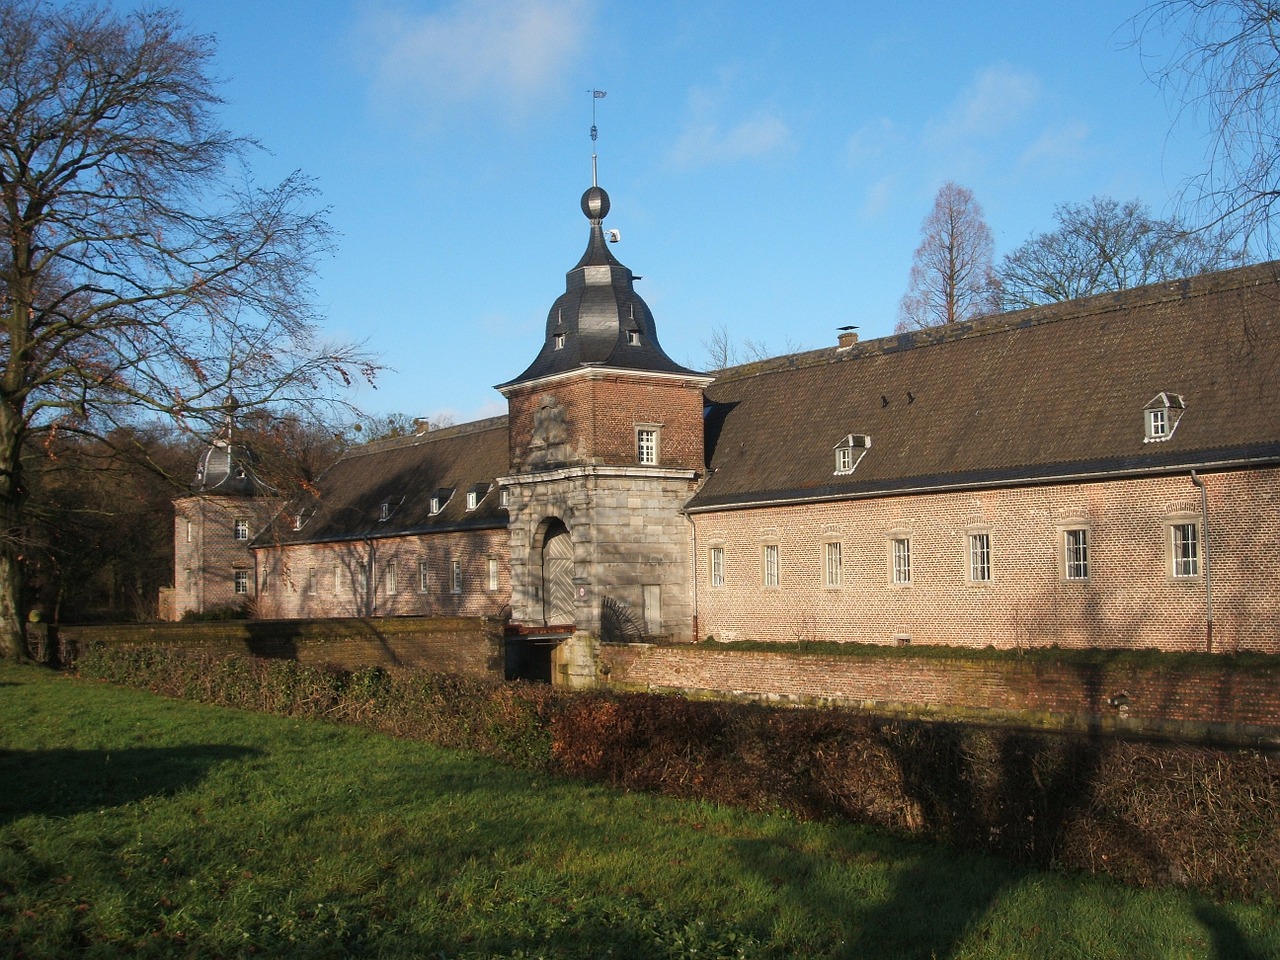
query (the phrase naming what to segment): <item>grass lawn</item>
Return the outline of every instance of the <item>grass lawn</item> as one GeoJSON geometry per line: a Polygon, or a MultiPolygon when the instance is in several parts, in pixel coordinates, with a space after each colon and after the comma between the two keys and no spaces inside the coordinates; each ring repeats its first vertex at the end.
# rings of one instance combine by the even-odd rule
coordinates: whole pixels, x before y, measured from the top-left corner
{"type": "Polygon", "coordinates": [[[350,728],[191,704],[0,662],[0,957],[607,957],[1074,958],[1280,958],[1280,925],[1274,905],[1222,903],[1178,890],[1141,891],[1086,877],[1046,873],[894,839],[854,826],[810,823],[640,795],[503,768],[488,761],[350,728]]]}

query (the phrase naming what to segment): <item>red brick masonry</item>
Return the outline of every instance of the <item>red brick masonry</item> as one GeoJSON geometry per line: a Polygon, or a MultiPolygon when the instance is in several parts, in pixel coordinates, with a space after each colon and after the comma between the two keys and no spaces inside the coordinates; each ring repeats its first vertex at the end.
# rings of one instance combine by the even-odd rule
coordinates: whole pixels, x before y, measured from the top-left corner
{"type": "Polygon", "coordinates": [[[1219,731],[1280,741],[1280,668],[1241,671],[1210,666],[1145,669],[1122,664],[935,658],[844,656],[628,645],[604,645],[600,658],[609,684],[617,688],[709,694],[719,692],[766,700],[803,703],[831,702],[908,715],[1016,719],[1031,725],[1073,729],[1091,726],[1159,732],[1163,723],[1192,734],[1200,727],[1237,728],[1219,731]]]}

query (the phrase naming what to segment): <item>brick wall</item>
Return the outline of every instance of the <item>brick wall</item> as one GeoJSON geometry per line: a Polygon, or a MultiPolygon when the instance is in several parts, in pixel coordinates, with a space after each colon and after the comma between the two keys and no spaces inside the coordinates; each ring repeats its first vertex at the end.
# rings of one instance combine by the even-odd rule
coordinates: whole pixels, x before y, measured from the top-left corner
{"type": "Polygon", "coordinates": [[[503,528],[381,538],[373,542],[358,541],[263,548],[259,550],[258,616],[271,619],[363,616],[500,617],[509,606],[511,597],[509,533],[503,528]],[[454,592],[453,563],[460,563],[461,591],[454,592]],[[497,562],[497,584],[491,589],[490,560],[497,562]],[[371,561],[374,576],[368,577],[371,561]]]}
{"type": "Polygon", "coordinates": [[[1102,726],[1156,730],[1168,724],[1190,733],[1198,727],[1232,728],[1236,733],[1280,740],[1280,666],[1252,671],[1233,670],[1230,666],[1143,668],[1103,663],[921,658],[898,656],[829,656],[783,652],[748,652],[672,646],[602,645],[600,659],[607,684],[616,688],[736,695],[755,699],[838,703],[912,715],[1014,718],[1026,723],[1057,727],[1102,726]]]}
{"type": "Polygon", "coordinates": [[[374,618],[313,621],[231,621],[171,624],[90,626],[57,626],[57,642],[65,652],[63,659],[73,660],[76,652],[96,643],[123,646],[162,646],[215,655],[247,655],[294,660],[311,665],[333,664],[350,670],[374,666],[396,666],[502,679],[502,623],[481,618],[379,619],[374,618]]]}
{"type": "Polygon", "coordinates": [[[702,416],[703,396],[700,383],[651,375],[591,372],[580,377],[508,392],[511,469],[527,469],[531,442],[537,426],[538,413],[548,397],[554,398],[566,432],[564,457],[552,458],[558,462],[627,465],[637,463],[636,430],[638,426],[656,426],[659,430],[659,466],[701,471],[705,465],[702,416]]]}
{"type": "MultiPolygon", "coordinates": [[[[824,640],[890,643],[904,637],[915,643],[1005,647],[1040,645],[1133,647],[1169,650],[1206,649],[1206,591],[1203,556],[1197,576],[1172,577],[1170,523],[1195,522],[1205,543],[1199,491],[1186,475],[1164,477],[924,495],[695,514],[698,635],[723,640],[824,640]],[[1063,530],[1088,530],[1088,579],[1067,580],[1063,567],[1063,530]],[[969,576],[969,534],[985,532],[991,546],[991,579],[974,583],[969,576]],[[899,586],[891,583],[891,540],[910,538],[911,583],[899,586]],[[823,550],[826,541],[841,543],[843,572],[839,587],[825,586],[823,550]],[[779,586],[762,586],[762,552],[766,543],[778,547],[779,586]],[[718,588],[709,584],[709,550],[723,549],[725,582],[718,588]]],[[[1280,470],[1218,472],[1204,476],[1208,487],[1211,578],[1215,652],[1280,650],[1280,470]]]]}

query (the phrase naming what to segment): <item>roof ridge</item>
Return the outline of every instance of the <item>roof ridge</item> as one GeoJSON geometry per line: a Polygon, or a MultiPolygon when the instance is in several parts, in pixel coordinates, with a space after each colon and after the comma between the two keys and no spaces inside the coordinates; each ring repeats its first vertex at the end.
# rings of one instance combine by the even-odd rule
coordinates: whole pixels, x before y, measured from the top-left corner
{"type": "Polygon", "coordinates": [[[978,317],[958,323],[893,334],[845,347],[832,346],[769,358],[726,368],[716,374],[717,382],[726,382],[824,364],[938,345],[1055,322],[1081,318],[1175,300],[1183,300],[1277,281],[1280,277],[1280,261],[1267,261],[1241,267],[1114,291],[978,317]]]}
{"type": "Polygon", "coordinates": [[[420,433],[403,436],[382,438],[370,441],[344,453],[338,460],[346,460],[424,444],[488,431],[507,427],[508,416],[503,414],[494,417],[436,428],[420,433]]]}

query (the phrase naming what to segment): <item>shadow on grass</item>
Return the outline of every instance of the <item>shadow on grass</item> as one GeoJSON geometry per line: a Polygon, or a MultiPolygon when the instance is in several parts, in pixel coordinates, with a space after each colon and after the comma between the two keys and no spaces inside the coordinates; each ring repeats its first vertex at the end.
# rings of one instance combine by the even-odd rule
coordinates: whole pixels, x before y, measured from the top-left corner
{"type": "Polygon", "coordinates": [[[7,785],[0,795],[0,826],[29,815],[67,816],[131,802],[151,796],[170,795],[198,784],[213,766],[260,753],[256,748],[212,744],[162,748],[135,747],[116,750],[87,749],[0,750],[0,783],[7,785]]]}

